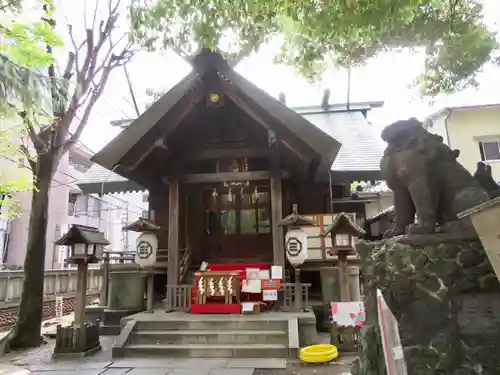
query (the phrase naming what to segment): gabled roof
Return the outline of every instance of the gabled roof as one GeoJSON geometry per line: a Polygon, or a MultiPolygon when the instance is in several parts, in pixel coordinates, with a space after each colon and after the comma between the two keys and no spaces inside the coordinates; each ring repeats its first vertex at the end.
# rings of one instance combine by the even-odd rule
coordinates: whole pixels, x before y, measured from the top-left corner
{"type": "MultiPolygon", "coordinates": [[[[386,144],[380,139],[380,131],[366,121],[362,111],[354,110],[352,108],[362,107],[364,111],[368,105],[364,103],[358,107],[357,103],[350,103],[351,112],[338,111],[336,106],[325,111],[319,107],[310,107],[290,108],[307,119],[311,123],[342,143],[340,150],[331,167],[334,178],[350,180],[377,180],[381,179],[379,164],[386,144]]],[[[84,192],[100,194],[105,180],[103,192],[105,193],[140,191],[147,190],[135,182],[129,180],[98,165],[94,164],[86,173],[84,177],[78,181],[78,185],[84,192]]],[[[373,107],[378,107],[381,103],[375,102],[373,107]]]]}
{"type": "Polygon", "coordinates": [[[122,157],[160,121],[168,111],[174,108],[188,92],[191,87],[195,84],[198,74],[194,71],[189,74],[138,117],[126,128],[121,132],[102,149],[91,158],[91,160],[110,170],[112,170],[122,157]]]}
{"type": "MultiPolygon", "coordinates": [[[[200,78],[208,71],[219,73],[219,83],[222,88],[230,86],[235,95],[249,106],[257,109],[299,138],[316,153],[320,156],[322,164],[328,165],[333,162],[342,144],[326,133],[314,126],[308,121],[250,82],[233,70],[218,53],[210,52],[203,52],[193,59],[193,71],[151,106],[113,140],[92,158],[93,161],[110,170],[116,167],[122,158],[178,104],[185,99],[190,91],[196,90],[200,78]]],[[[117,167],[116,171],[119,175],[126,173],[117,167]]],[[[167,128],[169,123],[161,125],[167,128]]],[[[227,93],[230,100],[232,94],[227,93]]]]}
{"type": "Polygon", "coordinates": [[[79,243],[90,245],[94,244],[103,245],[108,245],[111,243],[103,236],[105,235],[96,228],[88,226],[73,224],[67,233],[63,235],[60,239],[55,242],[55,245],[64,246],[70,246],[79,243]]]}

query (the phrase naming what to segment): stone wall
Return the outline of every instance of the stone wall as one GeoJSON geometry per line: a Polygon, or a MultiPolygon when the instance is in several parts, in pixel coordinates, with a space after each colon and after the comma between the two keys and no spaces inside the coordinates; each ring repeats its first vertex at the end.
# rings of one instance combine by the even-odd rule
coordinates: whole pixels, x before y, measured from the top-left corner
{"type": "Polygon", "coordinates": [[[414,375],[446,374],[451,375],[492,375],[500,373],[500,357],[497,352],[500,347],[500,285],[479,240],[442,234],[394,238],[377,242],[360,242],[358,248],[361,258],[367,316],[366,324],[361,333],[360,361],[352,373],[359,375],[386,375],[376,309],[375,290],[380,289],[393,314],[398,320],[408,373],[414,375]]]}
{"type": "MultiPolygon", "coordinates": [[[[4,330],[10,327],[15,324],[19,307],[20,305],[16,304],[8,307],[0,308],[0,330],[4,330]]],[[[43,310],[43,320],[47,320],[56,317],[56,298],[51,298],[44,301],[43,310]]],[[[75,301],[76,299],[74,295],[71,295],[63,297],[63,308],[62,306],[63,315],[69,314],[73,312],[75,308],[75,301]]],[[[94,300],[99,298],[99,293],[96,293],[87,295],[87,305],[91,304],[94,300]]]]}

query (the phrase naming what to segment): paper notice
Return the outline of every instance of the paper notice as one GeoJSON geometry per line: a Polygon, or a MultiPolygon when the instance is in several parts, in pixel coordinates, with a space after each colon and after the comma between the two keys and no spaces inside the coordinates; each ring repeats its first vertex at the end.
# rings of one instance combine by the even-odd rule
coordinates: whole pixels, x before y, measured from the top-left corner
{"type": "Polygon", "coordinates": [[[279,280],[283,279],[283,267],[281,266],[272,266],[271,269],[271,279],[279,279],[279,280]]]}

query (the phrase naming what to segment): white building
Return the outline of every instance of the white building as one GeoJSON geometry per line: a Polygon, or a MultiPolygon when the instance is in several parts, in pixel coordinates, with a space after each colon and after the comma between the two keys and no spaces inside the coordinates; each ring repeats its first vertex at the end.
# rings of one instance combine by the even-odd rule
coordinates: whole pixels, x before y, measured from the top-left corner
{"type": "MultiPolygon", "coordinates": [[[[134,221],[147,212],[147,193],[139,192],[112,195],[108,194],[103,196],[83,194],[76,184],[83,175],[92,165],[90,159],[92,152],[79,144],[65,155],[61,161],[53,181],[49,201],[49,214],[47,231],[45,269],[60,268],[64,266],[64,260],[68,255],[68,249],[55,246],[54,242],[67,231],[71,224],[82,224],[99,228],[110,242],[106,250],[119,251],[133,251],[138,234],[133,232],[123,232],[122,227],[127,223],[134,221]]],[[[3,218],[0,224],[0,243],[2,251],[2,264],[7,267],[23,267],[28,237],[28,230],[31,200],[31,192],[16,193],[13,198],[16,202],[17,215],[15,219],[3,218]]]]}

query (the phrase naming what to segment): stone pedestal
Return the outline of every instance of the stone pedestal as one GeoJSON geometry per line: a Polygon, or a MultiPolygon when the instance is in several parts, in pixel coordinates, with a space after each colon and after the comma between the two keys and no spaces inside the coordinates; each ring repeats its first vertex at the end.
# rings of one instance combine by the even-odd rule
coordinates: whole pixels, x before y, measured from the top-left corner
{"type": "Polygon", "coordinates": [[[109,309],[126,310],[141,311],[145,308],[144,304],[145,282],[140,267],[134,264],[129,265],[122,265],[130,267],[122,267],[118,269],[110,271],[109,278],[109,309]]]}
{"type": "Polygon", "coordinates": [[[311,313],[306,316],[299,316],[298,321],[299,347],[303,347],[319,343],[318,342],[318,337],[316,327],[316,320],[313,313],[311,313]]]}
{"type": "Polygon", "coordinates": [[[328,268],[323,268],[320,270],[321,286],[322,299],[325,304],[331,301],[340,301],[340,292],[338,280],[338,270],[333,267],[328,268]]]}
{"type": "Polygon", "coordinates": [[[500,344],[500,285],[479,239],[469,239],[443,234],[393,238],[378,242],[360,242],[358,249],[361,259],[367,320],[362,332],[360,362],[352,373],[359,375],[385,375],[384,361],[377,316],[375,290],[380,289],[390,309],[398,321],[408,374],[415,375],[447,374],[452,375],[496,375],[500,366],[498,351],[500,344]]]}

